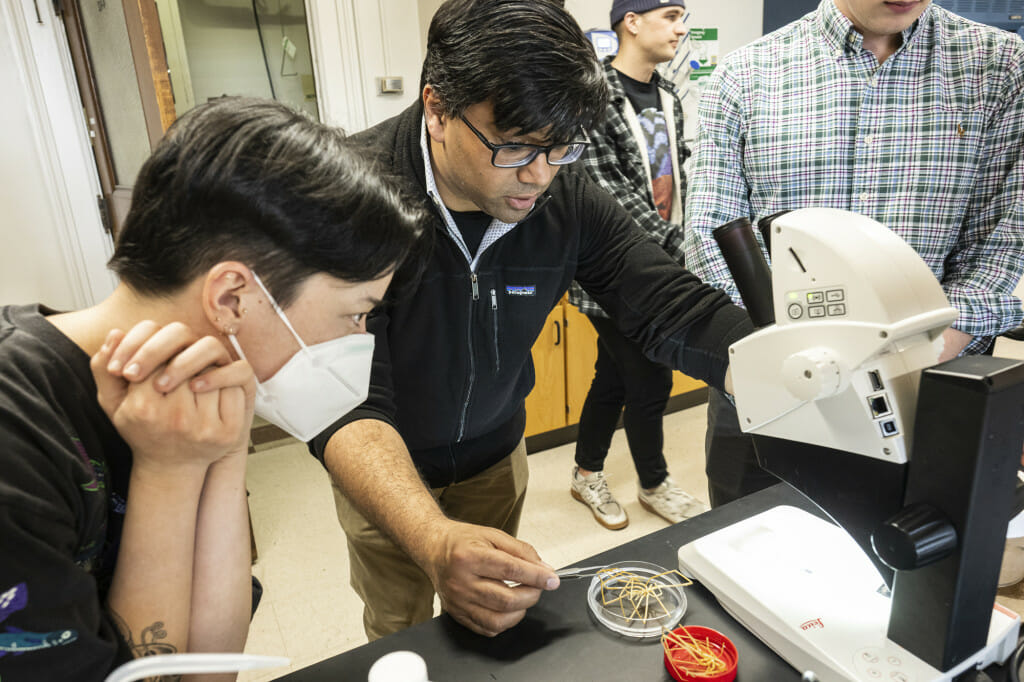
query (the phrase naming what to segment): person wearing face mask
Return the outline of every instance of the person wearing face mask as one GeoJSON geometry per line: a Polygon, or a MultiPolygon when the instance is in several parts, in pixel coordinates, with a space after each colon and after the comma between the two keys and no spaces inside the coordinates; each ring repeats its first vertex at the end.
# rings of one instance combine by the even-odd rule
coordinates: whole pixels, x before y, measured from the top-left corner
{"type": "Polygon", "coordinates": [[[396,188],[353,151],[341,132],[273,102],[229,98],[198,106],[176,122],[138,174],[130,210],[109,265],[122,281],[108,298],[89,308],[64,314],[38,304],[0,307],[0,440],[0,668],[4,679],[94,681],[132,658],[164,653],[242,651],[252,609],[245,465],[253,410],[301,439],[364,399],[374,339],[365,333],[364,316],[384,298],[395,268],[414,259],[422,218],[396,188]]]}
{"type": "MultiPolygon", "coordinates": [[[[266,381],[256,383],[255,413],[280,427],[298,440],[308,441],[336,419],[338,414],[345,414],[363,402],[367,396],[375,337],[365,333],[354,333],[311,346],[303,342],[285,313],[258,276],[252,272],[254,281],[299,347],[299,351],[282,367],[266,381]]],[[[226,337],[241,359],[248,360],[232,330],[226,337]]],[[[365,313],[358,313],[351,318],[355,327],[365,326],[365,313]]],[[[369,301],[379,303],[379,298],[369,301]]]]}

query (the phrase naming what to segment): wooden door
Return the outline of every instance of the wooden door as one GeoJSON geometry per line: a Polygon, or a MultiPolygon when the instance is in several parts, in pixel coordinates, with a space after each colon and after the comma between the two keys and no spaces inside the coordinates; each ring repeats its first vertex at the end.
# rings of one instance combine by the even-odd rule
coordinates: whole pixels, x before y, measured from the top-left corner
{"type": "MultiPolygon", "coordinates": [[[[526,437],[578,423],[588,393],[594,376],[597,356],[597,333],[587,317],[565,299],[549,314],[545,328],[532,349],[536,378],[535,387],[526,400],[527,418],[526,437]]],[[[706,384],[674,370],[672,396],[680,395],[702,388],[706,384]]]]}
{"type": "Polygon", "coordinates": [[[704,382],[688,376],[677,370],[673,372],[673,385],[671,393],[672,396],[680,395],[707,386],[704,382]]]}
{"type": "Polygon", "coordinates": [[[115,238],[129,208],[132,187],[139,169],[174,118],[173,105],[159,25],[154,0],[124,0],[98,3],[70,0],[60,4],[60,15],[63,21],[103,194],[97,200],[106,228],[115,238]]]}
{"type": "Polygon", "coordinates": [[[549,314],[544,328],[533,347],[532,354],[536,378],[535,386],[526,400],[527,418],[525,436],[530,436],[566,426],[566,388],[564,303],[560,302],[549,314]]]}
{"type": "Polygon", "coordinates": [[[104,196],[98,198],[108,231],[116,236],[130,204],[131,191],[139,169],[179,113],[184,113],[194,103],[226,95],[272,97],[318,118],[318,114],[304,3],[215,3],[208,0],[168,0],[158,7],[156,0],[61,0],[60,5],[104,196]],[[186,58],[186,25],[193,36],[197,59],[186,58]],[[175,72],[170,72],[166,45],[170,45],[175,72]],[[176,90],[183,100],[175,103],[176,90]]]}
{"type": "MultiPolygon", "coordinates": [[[[566,302],[566,390],[568,410],[568,425],[578,423],[584,402],[589,391],[595,372],[594,366],[597,358],[597,333],[587,317],[574,306],[566,302]]],[[[671,392],[672,396],[681,395],[705,386],[704,382],[692,378],[678,371],[673,371],[673,386],[671,392]]]]}
{"type": "Polygon", "coordinates": [[[566,302],[565,306],[566,328],[566,393],[568,409],[568,424],[575,424],[579,422],[581,412],[595,373],[595,365],[597,357],[597,333],[587,317],[574,306],[566,302]]]}

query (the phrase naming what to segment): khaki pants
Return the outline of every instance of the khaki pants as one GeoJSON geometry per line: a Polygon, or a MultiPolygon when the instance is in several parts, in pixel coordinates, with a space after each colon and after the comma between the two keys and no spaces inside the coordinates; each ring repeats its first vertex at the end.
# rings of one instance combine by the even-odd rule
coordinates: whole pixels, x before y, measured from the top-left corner
{"type": "MultiPolygon", "coordinates": [[[[337,487],[333,486],[336,507],[340,523],[346,534],[350,564],[350,584],[364,603],[363,621],[367,638],[371,641],[429,619],[433,616],[434,587],[424,572],[397,546],[359,513],[337,487]]],[[[488,469],[465,481],[430,491],[448,518],[499,529],[516,536],[522,511],[528,477],[525,441],[521,441],[510,455],[488,469]]]]}

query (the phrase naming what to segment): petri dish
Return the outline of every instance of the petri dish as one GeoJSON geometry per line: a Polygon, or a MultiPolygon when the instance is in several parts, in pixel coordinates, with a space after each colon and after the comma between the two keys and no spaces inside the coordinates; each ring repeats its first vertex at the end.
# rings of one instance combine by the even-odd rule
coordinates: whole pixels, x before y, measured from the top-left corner
{"type": "Polygon", "coordinates": [[[687,602],[682,583],[684,579],[676,572],[651,563],[640,561],[629,561],[611,564],[597,573],[591,581],[587,595],[588,608],[600,625],[615,633],[634,639],[659,639],[664,630],[671,630],[681,619],[686,612],[687,602]]]}

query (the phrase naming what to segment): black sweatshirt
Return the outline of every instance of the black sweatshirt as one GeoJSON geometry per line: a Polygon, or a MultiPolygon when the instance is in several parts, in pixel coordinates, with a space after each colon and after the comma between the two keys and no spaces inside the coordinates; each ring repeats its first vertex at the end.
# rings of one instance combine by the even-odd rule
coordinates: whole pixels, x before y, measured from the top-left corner
{"type": "MultiPolygon", "coordinates": [[[[467,479],[504,458],[522,438],[525,424],[525,398],[535,384],[531,350],[549,314],[575,279],[602,307],[626,335],[640,343],[650,357],[721,389],[726,370],[728,346],[754,330],[746,313],[719,290],[707,286],[669,257],[610,195],[572,167],[562,168],[529,215],[481,254],[475,274],[449,234],[436,208],[429,206],[434,240],[424,272],[414,292],[389,304],[367,321],[376,343],[369,395],[363,404],[337,421],[310,443],[310,450],[321,459],[329,437],[346,423],[368,418],[386,421],[400,432],[421,475],[432,488],[467,479]]],[[[419,102],[397,116],[353,137],[408,183],[414,194],[428,204],[420,139],[424,116],[419,102]]]]}
{"type": "Polygon", "coordinates": [[[0,676],[5,682],[19,680],[102,681],[117,664],[131,660],[131,654],[103,606],[116,562],[131,466],[131,452],[98,404],[88,356],[43,317],[52,312],[40,306],[11,306],[0,308],[0,555],[0,676]]]}

